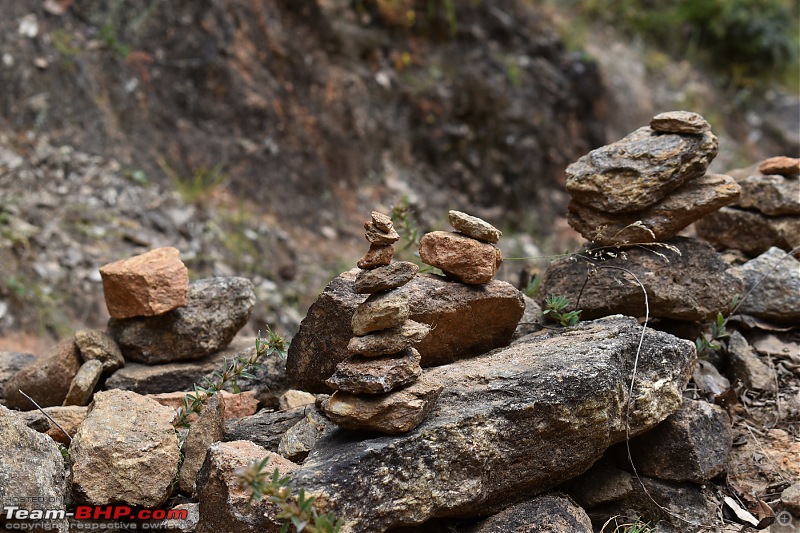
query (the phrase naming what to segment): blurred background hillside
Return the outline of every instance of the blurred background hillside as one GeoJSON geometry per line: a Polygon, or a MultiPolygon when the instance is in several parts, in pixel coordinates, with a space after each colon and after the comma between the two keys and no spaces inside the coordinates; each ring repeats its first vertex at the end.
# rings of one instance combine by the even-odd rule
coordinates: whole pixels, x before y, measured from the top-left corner
{"type": "Polygon", "coordinates": [[[410,247],[400,255],[413,259],[415,233],[446,228],[447,209],[462,209],[503,229],[504,279],[523,285],[536,260],[513,259],[564,252],[577,241],[565,222],[564,168],[589,150],[620,138],[662,111],[684,109],[703,114],[720,140],[720,153],[710,170],[721,173],[777,155],[800,156],[800,8],[795,0],[42,0],[16,0],[0,7],[0,349],[33,350],[81,326],[103,327],[106,319],[97,267],[160,246],[177,246],[194,279],[215,275],[243,275],[255,281],[259,298],[251,329],[270,324],[291,335],[325,283],[353,265],[367,248],[361,225],[371,210],[393,211],[410,247]]]}

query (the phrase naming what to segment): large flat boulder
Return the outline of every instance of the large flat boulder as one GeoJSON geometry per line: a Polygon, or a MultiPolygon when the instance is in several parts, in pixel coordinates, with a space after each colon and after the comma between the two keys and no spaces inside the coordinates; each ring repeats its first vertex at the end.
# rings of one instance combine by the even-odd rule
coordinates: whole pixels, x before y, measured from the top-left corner
{"type": "MultiPolygon", "coordinates": [[[[411,319],[432,326],[432,331],[415,347],[422,356],[421,365],[426,368],[481,354],[509,344],[524,310],[524,303],[520,292],[510,284],[496,280],[477,286],[470,286],[432,274],[418,275],[397,291],[408,296],[411,319]]],[[[340,275],[330,283],[310,309],[290,347],[287,362],[287,372],[298,388],[314,392],[332,392],[325,382],[334,372],[338,364],[350,355],[346,347],[352,337],[351,320],[357,306],[366,300],[366,295],[355,294],[352,289],[357,268],[340,275]]]]}
{"type": "Polygon", "coordinates": [[[420,524],[433,517],[461,517],[485,515],[528,499],[586,471],[609,446],[626,438],[626,404],[630,398],[630,435],[637,435],[653,427],[681,407],[681,393],[691,375],[697,357],[693,343],[650,329],[645,330],[632,397],[628,395],[642,329],[633,318],[614,316],[543,335],[531,334],[510,347],[425,371],[425,376],[446,385],[437,402],[423,423],[407,434],[381,437],[340,428],[319,441],[295,476],[298,485],[322,498],[345,523],[343,532],[376,531],[420,524]]]}

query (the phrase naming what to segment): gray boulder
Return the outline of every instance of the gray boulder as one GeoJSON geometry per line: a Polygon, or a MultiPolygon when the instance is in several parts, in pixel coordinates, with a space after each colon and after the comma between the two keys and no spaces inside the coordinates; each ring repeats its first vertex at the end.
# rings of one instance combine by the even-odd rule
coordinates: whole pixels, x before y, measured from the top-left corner
{"type": "Polygon", "coordinates": [[[760,318],[781,323],[797,324],[800,320],[800,262],[777,247],[773,247],[756,258],[740,266],[731,268],[731,274],[744,280],[746,291],[750,292],[737,311],[760,318]]]}

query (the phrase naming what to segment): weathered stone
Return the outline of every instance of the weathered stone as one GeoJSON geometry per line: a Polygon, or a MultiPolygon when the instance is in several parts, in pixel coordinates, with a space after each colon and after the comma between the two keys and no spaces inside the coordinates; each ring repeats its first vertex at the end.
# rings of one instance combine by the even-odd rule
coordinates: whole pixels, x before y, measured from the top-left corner
{"type": "Polygon", "coordinates": [[[738,310],[741,313],[780,323],[797,324],[800,320],[800,262],[774,246],[756,258],[729,270],[732,275],[744,280],[745,292],[750,294],[742,302],[738,310]]]}
{"type": "Polygon", "coordinates": [[[784,490],[781,494],[781,502],[786,508],[790,512],[797,516],[800,515],[800,482],[796,482],[784,490]]]}
{"type": "Polygon", "coordinates": [[[551,263],[544,275],[538,294],[541,303],[549,295],[560,295],[570,299],[571,305],[582,309],[581,319],[589,319],[616,314],[644,317],[646,312],[642,290],[630,274],[618,269],[624,269],[634,274],[647,290],[650,317],[667,318],[690,321],[702,321],[713,319],[718,312],[727,310],[734,296],[742,296],[745,291],[741,281],[729,273],[727,263],[705,242],[677,236],[667,244],[676,247],[679,253],[664,247],[643,248],[637,247],[615,251],[616,257],[609,257],[593,266],[582,261],[572,261],[568,257],[551,263]]]}
{"type": "Polygon", "coordinates": [[[148,364],[155,364],[186,360],[197,360],[226,347],[241,328],[246,324],[255,301],[253,283],[244,278],[213,278],[196,281],[189,286],[187,305],[156,317],[139,317],[124,319],[109,319],[108,331],[119,345],[125,358],[148,364]]]}
{"type": "Polygon", "coordinates": [[[727,350],[731,373],[741,381],[747,388],[762,391],[775,391],[776,385],[776,378],[770,369],[758,356],[755,351],[741,334],[735,330],[731,332],[727,345],[727,350]]]}
{"type": "Polygon", "coordinates": [[[100,269],[107,308],[111,317],[121,319],[139,316],[153,316],[162,314],[187,304],[187,290],[189,283],[188,270],[180,259],[180,252],[171,246],[152,250],[146,253],[105,265],[100,269]]]}
{"type": "Polygon", "coordinates": [[[420,268],[416,264],[405,261],[398,261],[385,266],[359,272],[352,287],[352,291],[358,294],[370,294],[403,286],[414,278],[420,268]]]}
{"type": "Polygon", "coordinates": [[[603,458],[588,470],[576,478],[567,482],[564,488],[575,500],[581,506],[587,510],[603,504],[620,500],[630,496],[633,492],[633,483],[636,483],[632,475],[625,471],[618,468],[603,458]]]}
{"type": "Polygon", "coordinates": [[[314,395],[304,391],[296,390],[292,389],[285,392],[279,399],[279,408],[282,410],[291,409],[308,405],[312,405],[316,402],[316,398],[314,395]]]}
{"type": "Polygon", "coordinates": [[[196,533],[238,532],[245,533],[279,533],[282,524],[274,518],[280,510],[265,497],[257,502],[250,502],[250,492],[239,484],[239,471],[249,466],[251,462],[259,462],[269,455],[269,460],[265,467],[266,472],[271,472],[277,468],[282,476],[290,473],[298,466],[283,458],[249,441],[235,441],[237,442],[216,443],[210,446],[204,463],[197,477],[196,486],[196,494],[200,504],[199,509],[200,517],[196,533]]]}
{"type": "Polygon", "coordinates": [[[466,530],[465,533],[550,533],[554,532],[585,533],[592,533],[592,523],[585,511],[566,496],[555,494],[549,494],[537,497],[527,502],[515,505],[483,521],[479,524],[466,530]]]}
{"type": "Polygon", "coordinates": [[[709,131],[699,135],[685,135],[655,132],[650,127],[642,127],[619,141],[592,151],[567,167],[566,189],[574,200],[597,210],[613,213],[626,213],[640,211],[654,204],[685,183],[704,175],[709,164],[717,154],[718,146],[717,138],[709,131]]]}
{"type": "Polygon", "coordinates": [[[157,523],[158,527],[151,527],[151,529],[157,529],[165,531],[184,533],[194,533],[199,521],[199,503],[188,502],[190,503],[179,504],[167,511],[170,517],[169,511],[173,511],[177,512],[186,511],[186,518],[177,519],[179,518],[166,519],[157,523]]]}
{"type": "Polygon", "coordinates": [[[372,295],[363,303],[358,305],[353,315],[351,323],[353,335],[360,336],[373,332],[400,326],[408,319],[410,312],[407,293],[400,291],[391,291],[372,295]]]}
{"type": "Polygon", "coordinates": [[[388,434],[399,434],[411,431],[421,423],[433,407],[444,386],[436,380],[424,377],[407,387],[382,395],[358,395],[337,391],[322,404],[322,409],[328,418],[341,427],[352,429],[370,430],[388,434]]]}
{"type": "Polygon", "coordinates": [[[489,243],[496,244],[502,235],[502,232],[487,222],[481,219],[456,210],[450,210],[448,214],[449,222],[452,227],[458,231],[472,238],[489,243]]]}
{"type": "Polygon", "coordinates": [[[27,366],[33,363],[36,359],[33,354],[4,351],[0,351],[0,391],[1,393],[6,382],[15,374],[27,366]]]}
{"type": "Polygon", "coordinates": [[[782,156],[765,159],[759,166],[758,169],[762,174],[768,175],[772,174],[788,176],[792,176],[800,174],[800,159],[782,156]]]}
{"type": "Polygon", "coordinates": [[[774,246],[788,251],[800,245],[800,217],[795,216],[773,217],[768,217],[760,213],[731,207],[724,207],[719,210],[704,217],[696,222],[695,226],[698,237],[708,241],[718,250],[727,249],[739,249],[752,258],[774,246]]]}
{"type": "Polygon", "coordinates": [[[382,213],[375,211],[371,211],[371,218],[372,222],[378,230],[386,233],[390,232],[393,228],[393,223],[390,217],[382,213]]]}
{"type": "Polygon", "coordinates": [[[6,382],[3,393],[3,397],[8,405],[21,410],[28,410],[35,409],[34,405],[18,391],[20,390],[34,399],[41,407],[60,406],[66,397],[71,383],[80,368],[80,360],[74,337],[69,337],[48,350],[37,358],[35,362],[25,367],[14,375],[6,382]]]}
{"type": "MultiPolygon", "coordinates": [[[[400,290],[408,294],[412,320],[430,325],[434,329],[415,347],[422,355],[422,367],[444,364],[463,358],[474,356],[509,343],[524,309],[521,293],[510,284],[496,280],[481,286],[466,285],[431,274],[424,274],[416,277],[400,290]]],[[[324,380],[334,372],[337,364],[349,356],[347,346],[352,336],[351,320],[357,305],[364,301],[364,297],[353,293],[353,281],[358,271],[354,269],[339,276],[329,284],[309,310],[290,346],[286,367],[288,374],[298,388],[314,392],[331,392],[324,380]]]]}
{"type": "MultiPolygon", "coordinates": [[[[6,506],[15,506],[22,510],[31,511],[61,510],[66,508],[65,498],[67,483],[67,475],[63,459],[57,445],[50,438],[27,427],[21,418],[0,404],[0,440],[3,444],[0,448],[0,501],[6,506]]],[[[6,522],[5,511],[1,521],[9,530],[36,524],[42,525],[42,520],[22,521],[13,528],[14,522],[10,521],[6,522]]],[[[66,519],[52,521],[53,531],[68,532],[69,526],[66,519]]]]}
{"type": "Polygon", "coordinates": [[[229,420],[226,424],[225,441],[249,440],[270,451],[277,452],[280,441],[285,432],[302,419],[311,406],[304,406],[276,412],[264,409],[253,415],[244,417],[234,420],[229,420]]]}
{"type": "Polygon", "coordinates": [[[631,455],[639,473],[659,479],[671,481],[689,481],[700,484],[706,483],[723,472],[732,446],[731,423],[727,412],[719,406],[703,401],[685,399],[682,407],[652,430],[631,440],[630,445],[631,455]]]}
{"type": "Polygon", "coordinates": [[[403,352],[375,358],[363,358],[359,356],[354,356],[339,363],[334,374],[325,382],[333,389],[356,394],[383,394],[414,381],[423,373],[420,365],[421,357],[418,351],[413,348],[407,348],[403,352]]]}
{"type": "Polygon", "coordinates": [[[388,231],[383,231],[377,227],[375,223],[371,221],[364,222],[364,226],[366,239],[372,244],[383,245],[391,245],[400,239],[399,235],[393,227],[388,231]]]}
{"type": "Polygon", "coordinates": [[[454,232],[435,231],[424,235],[420,241],[419,246],[420,257],[423,262],[435,267],[465,283],[472,284],[483,284],[489,282],[497,272],[502,261],[499,249],[492,245],[454,232]]]}
{"type": "Polygon", "coordinates": [[[696,357],[693,343],[648,328],[643,336],[632,397],[628,399],[630,378],[643,330],[633,318],[617,316],[580,324],[568,331],[529,336],[513,346],[470,359],[426,370],[424,377],[447,385],[426,420],[412,432],[394,437],[379,437],[340,430],[320,441],[294,476],[298,485],[327,500],[332,510],[345,521],[345,531],[383,531],[397,526],[421,524],[431,517],[485,515],[547,490],[588,469],[611,444],[625,440],[627,420],[632,436],[650,429],[678,409],[696,357]],[[626,420],[626,404],[631,401],[630,418],[626,420]]]}
{"type": "MultiPolygon", "coordinates": [[[[234,419],[249,416],[254,414],[258,409],[258,402],[255,391],[247,391],[236,394],[226,391],[221,392],[225,406],[225,418],[234,419]]],[[[186,394],[185,392],[175,392],[171,393],[148,394],[146,397],[154,400],[164,406],[172,408],[177,411],[182,405],[186,394]]],[[[189,422],[192,423],[198,418],[196,414],[189,415],[189,422]]]]}
{"type": "Polygon", "coordinates": [[[91,360],[97,360],[101,362],[103,366],[103,372],[109,374],[124,366],[125,362],[119,347],[112,337],[105,332],[96,330],[86,329],[82,329],[75,332],[75,341],[79,351],[80,355],[84,362],[91,360]]]}
{"type": "Polygon", "coordinates": [[[289,429],[281,438],[277,450],[280,455],[296,463],[303,462],[319,440],[336,429],[336,425],[315,408],[310,410],[307,415],[289,429]]]}
{"type": "Polygon", "coordinates": [[[748,209],[754,209],[768,216],[800,215],[800,179],[791,179],[778,175],[752,175],[737,181],[742,190],[741,198],[736,202],[737,206],[748,209]]]}
{"type": "Polygon", "coordinates": [[[225,421],[225,405],[221,394],[215,394],[207,402],[199,417],[191,426],[186,437],[183,447],[184,460],[181,466],[179,476],[179,484],[180,490],[188,494],[192,494],[197,474],[204,462],[208,448],[215,442],[221,441],[224,437],[225,421]]]}
{"type": "Polygon", "coordinates": [[[145,507],[156,507],[164,503],[170,495],[173,481],[178,471],[180,456],[177,436],[172,425],[175,412],[151,399],[132,392],[115,390],[96,393],[88,415],[76,434],[69,449],[69,459],[72,470],[72,491],[77,501],[97,505],[116,503],[145,507]]]}
{"type": "Polygon", "coordinates": [[[720,374],[715,365],[707,361],[699,360],[693,373],[693,380],[697,386],[700,392],[706,394],[709,399],[713,399],[714,396],[721,394],[730,388],[730,381],[725,377],[720,374]]]}
{"type": "Polygon", "coordinates": [[[103,365],[101,361],[97,360],[89,360],[82,365],[73,379],[67,394],[63,403],[64,406],[87,406],[90,402],[95,389],[103,373],[103,365]]]}
{"type": "Polygon", "coordinates": [[[409,347],[422,341],[429,333],[431,329],[428,325],[411,320],[407,320],[400,326],[361,336],[352,337],[347,346],[348,352],[355,355],[370,357],[399,353],[409,347]]]}
{"type": "MultiPolygon", "coordinates": [[[[89,409],[85,406],[55,406],[42,409],[71,437],[74,436],[78,429],[85,419],[89,409]]],[[[42,433],[46,433],[55,441],[69,446],[70,441],[59,428],[55,425],[43,414],[37,410],[19,413],[28,427],[42,433]]]]}
{"type": "Polygon", "coordinates": [[[568,206],[568,223],[587,239],[601,245],[621,245],[635,243],[663,242],[672,238],[690,224],[728,204],[734,202],[739,196],[740,188],[730,176],[712,174],[704,176],[686,183],[658,202],[642,211],[633,213],[608,214],[572,201],[568,206]]]}
{"type": "Polygon", "coordinates": [[[391,245],[384,245],[372,244],[366,254],[357,262],[357,266],[362,269],[368,270],[383,266],[390,265],[394,252],[394,247],[391,245]]]}
{"type": "Polygon", "coordinates": [[[706,120],[699,114],[693,112],[683,111],[672,111],[658,114],[651,119],[650,126],[654,131],[669,133],[701,134],[710,131],[710,126],[706,120]]]}

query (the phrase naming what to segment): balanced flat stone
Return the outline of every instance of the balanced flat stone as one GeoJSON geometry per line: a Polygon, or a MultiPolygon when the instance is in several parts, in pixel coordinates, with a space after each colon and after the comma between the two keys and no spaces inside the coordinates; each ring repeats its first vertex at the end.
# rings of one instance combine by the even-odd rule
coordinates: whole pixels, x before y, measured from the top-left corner
{"type": "Polygon", "coordinates": [[[406,320],[402,325],[361,336],[352,337],[347,348],[349,353],[368,357],[381,356],[401,352],[412,345],[417,344],[427,336],[431,329],[429,325],[410,320],[406,320]]]}
{"type": "Polygon", "coordinates": [[[502,235],[502,232],[487,222],[481,219],[456,210],[450,210],[448,214],[450,225],[458,231],[468,236],[481,241],[489,243],[496,244],[502,235]]]}
{"type": "Polygon", "coordinates": [[[387,232],[380,230],[373,221],[367,221],[364,225],[366,238],[371,244],[384,245],[391,245],[398,241],[400,238],[399,234],[392,228],[387,232]]]}
{"type": "Polygon", "coordinates": [[[366,254],[357,262],[357,266],[362,269],[367,270],[390,264],[394,253],[394,247],[391,245],[386,245],[372,244],[366,254]]]}
{"type": "Polygon", "coordinates": [[[390,217],[382,213],[375,211],[371,211],[371,218],[372,222],[378,230],[382,232],[387,233],[391,232],[393,228],[393,223],[390,217]]]}
{"type": "Polygon", "coordinates": [[[383,394],[414,381],[422,374],[420,353],[415,348],[408,348],[402,352],[375,358],[367,358],[355,356],[341,362],[337,365],[336,370],[326,383],[333,389],[356,394],[383,394]]]}
{"type": "Polygon", "coordinates": [[[400,291],[390,291],[371,295],[366,301],[358,305],[352,318],[352,325],[353,335],[362,336],[372,332],[400,326],[408,319],[410,312],[407,293],[400,291]]]}
{"type": "Polygon", "coordinates": [[[687,111],[672,111],[659,114],[652,118],[650,126],[654,131],[670,133],[701,134],[710,131],[710,126],[706,120],[700,114],[687,111]]]}
{"type": "Polygon", "coordinates": [[[760,164],[758,169],[761,173],[766,175],[773,174],[788,176],[797,176],[800,172],[800,158],[794,158],[782,156],[766,159],[760,164]]]}
{"type": "Polygon", "coordinates": [[[405,261],[397,261],[386,266],[375,268],[371,270],[362,270],[356,277],[355,282],[352,286],[352,291],[358,294],[370,294],[391,289],[400,287],[411,281],[418,272],[419,268],[416,264],[405,261]]]}
{"type": "Polygon", "coordinates": [[[421,260],[427,264],[438,268],[462,282],[469,284],[481,284],[488,283],[497,272],[502,261],[502,256],[499,249],[491,244],[474,239],[462,234],[453,232],[436,231],[428,233],[420,240],[419,251],[421,260]]]}

